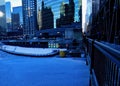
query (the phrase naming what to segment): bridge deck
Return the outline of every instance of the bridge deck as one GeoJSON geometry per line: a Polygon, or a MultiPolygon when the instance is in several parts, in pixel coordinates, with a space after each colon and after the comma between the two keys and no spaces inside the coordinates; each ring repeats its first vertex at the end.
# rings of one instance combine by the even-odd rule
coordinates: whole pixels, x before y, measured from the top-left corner
{"type": "Polygon", "coordinates": [[[88,86],[89,84],[89,69],[87,65],[86,67],[85,60],[81,58],[58,58],[59,56],[48,58],[33,58],[21,56],[17,56],[8,54],[4,52],[0,51],[0,86],[88,86]]]}

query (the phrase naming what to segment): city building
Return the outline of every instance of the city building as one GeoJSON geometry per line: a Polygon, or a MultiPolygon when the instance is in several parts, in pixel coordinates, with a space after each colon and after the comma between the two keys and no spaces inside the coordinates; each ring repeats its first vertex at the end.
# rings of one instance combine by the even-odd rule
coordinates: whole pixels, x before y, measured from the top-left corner
{"type": "MultiPolygon", "coordinates": [[[[82,0],[79,0],[78,9],[80,10],[78,11],[79,20],[78,21],[81,23],[82,26],[82,0]]],[[[76,9],[75,9],[76,10],[76,9]]],[[[75,12],[76,13],[76,12],[75,12]]],[[[76,14],[75,14],[76,15],[76,14]]]]}
{"type": "MultiPolygon", "coordinates": [[[[54,15],[54,28],[57,28],[57,23],[55,22],[58,22],[60,17],[60,7],[62,2],[66,3],[64,4],[69,4],[69,0],[51,0],[53,1],[49,0],[44,0],[44,5],[48,7],[51,7],[52,11],[54,15]]],[[[82,0],[71,0],[74,2],[75,6],[74,19],[75,22],[78,22],[79,20],[79,12],[78,14],[79,10],[79,5],[81,2],[80,1],[82,0]]],[[[41,5],[42,4],[41,1],[43,0],[38,0],[37,5],[39,10],[39,7],[41,9],[42,8],[41,5]]],[[[59,25],[59,24],[58,23],[58,25],[59,25]]]]}
{"type": "Polygon", "coordinates": [[[51,7],[47,7],[44,5],[44,1],[42,1],[41,8],[42,6],[41,11],[39,8],[38,13],[38,19],[39,23],[38,21],[39,29],[50,29],[54,27],[54,20],[53,13],[51,7]]]}
{"type": "Polygon", "coordinates": [[[69,0],[69,6],[68,10],[69,8],[68,12],[68,16],[69,20],[67,20],[71,23],[74,22],[75,12],[75,5],[74,0],[69,0]]]}
{"type": "Polygon", "coordinates": [[[65,27],[54,29],[44,29],[46,30],[43,29],[37,32],[36,35],[38,38],[42,39],[46,39],[46,40],[48,43],[49,48],[53,48],[58,47],[58,46],[64,48],[62,47],[66,47],[66,45],[70,45],[71,44],[73,40],[81,41],[82,40],[82,28],[81,27],[80,26],[79,23],[75,23],[71,26],[65,27]],[[75,29],[75,26],[79,26],[77,27],[75,29]],[[80,28],[81,28],[81,29],[78,29],[80,28]]]}
{"type": "Polygon", "coordinates": [[[60,6],[60,17],[66,16],[68,12],[68,4],[65,4],[63,1],[60,6]]]}
{"type": "Polygon", "coordinates": [[[5,1],[4,0],[0,0],[0,35],[5,35],[6,33],[6,27],[7,29],[6,22],[6,18],[5,5],[5,1]]]}
{"type": "Polygon", "coordinates": [[[12,27],[11,22],[11,3],[10,2],[6,2],[5,6],[6,10],[6,18],[7,28],[7,32],[11,31],[11,27],[12,29],[11,25],[12,27]]]}
{"type": "Polygon", "coordinates": [[[39,30],[41,30],[42,26],[42,14],[40,8],[38,10],[38,16],[37,17],[39,30]]]}
{"type": "Polygon", "coordinates": [[[17,31],[19,30],[20,26],[20,17],[18,13],[14,14],[16,13],[12,13],[12,32],[17,31]]]}
{"type": "Polygon", "coordinates": [[[113,43],[118,44],[120,43],[120,34],[119,36],[120,32],[120,28],[119,30],[120,26],[119,24],[120,18],[120,13],[119,9],[120,10],[119,6],[120,6],[119,0],[113,0],[112,2],[109,0],[92,0],[92,23],[91,34],[91,38],[95,39],[102,40],[113,43]]]}
{"type": "Polygon", "coordinates": [[[15,14],[19,14],[20,18],[20,25],[24,24],[23,23],[23,15],[22,6],[17,6],[19,7],[13,7],[13,13],[15,14]]]}
{"type": "Polygon", "coordinates": [[[34,36],[35,32],[36,34],[37,26],[37,0],[22,0],[22,3],[23,7],[22,5],[23,9],[23,25],[24,23],[23,27],[24,25],[23,33],[24,35],[28,35],[30,37],[34,36]]]}
{"type": "Polygon", "coordinates": [[[98,13],[100,5],[100,0],[92,0],[92,14],[95,15],[98,13]]]}
{"type": "Polygon", "coordinates": [[[79,8],[79,21],[82,25],[82,4],[79,8]]]}
{"type": "Polygon", "coordinates": [[[59,27],[66,25],[72,24],[74,22],[75,12],[75,5],[73,0],[69,0],[69,4],[67,4],[63,2],[61,3],[60,8],[60,19],[59,17],[56,21],[56,26],[59,27]]]}

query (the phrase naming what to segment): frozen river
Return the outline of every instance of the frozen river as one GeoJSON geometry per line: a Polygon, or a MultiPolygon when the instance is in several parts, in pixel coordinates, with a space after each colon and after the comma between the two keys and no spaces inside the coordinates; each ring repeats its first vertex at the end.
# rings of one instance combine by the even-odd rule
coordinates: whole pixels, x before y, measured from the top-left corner
{"type": "Polygon", "coordinates": [[[61,58],[58,56],[43,58],[42,57],[38,58],[34,58],[22,56],[17,56],[13,55],[0,51],[0,86],[89,86],[89,69],[87,65],[86,67],[85,60],[81,58],[61,58]]]}

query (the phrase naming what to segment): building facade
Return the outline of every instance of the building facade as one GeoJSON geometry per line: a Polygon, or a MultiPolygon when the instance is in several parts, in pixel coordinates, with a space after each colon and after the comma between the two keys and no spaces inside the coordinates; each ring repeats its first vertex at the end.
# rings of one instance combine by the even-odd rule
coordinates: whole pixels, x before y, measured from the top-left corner
{"type": "Polygon", "coordinates": [[[23,22],[24,26],[23,33],[24,35],[28,35],[31,36],[29,37],[34,36],[35,32],[36,34],[37,26],[37,0],[22,0],[23,10],[23,22]]]}
{"type": "Polygon", "coordinates": [[[20,26],[20,18],[19,13],[14,14],[16,13],[12,13],[12,32],[15,32],[19,30],[20,26]]]}
{"type": "Polygon", "coordinates": [[[91,37],[95,39],[102,40],[113,43],[118,44],[120,44],[120,24],[119,26],[120,18],[120,0],[111,0],[113,1],[109,0],[92,0],[93,4],[92,2],[93,6],[92,4],[93,8],[92,6],[92,24],[91,33],[91,37]]]}
{"type": "Polygon", "coordinates": [[[98,13],[100,5],[100,0],[92,0],[92,14],[94,14],[94,15],[98,13]]]}
{"type": "MultiPolygon", "coordinates": [[[[71,5],[71,7],[74,6],[74,9],[75,7],[73,14],[74,12],[74,21],[77,22],[79,21],[79,12],[78,14],[79,10],[79,5],[81,2],[80,1],[82,0],[44,0],[44,6],[51,7],[52,13],[53,11],[54,19],[54,28],[58,27],[57,26],[57,22],[56,24],[57,21],[59,26],[60,11],[61,3],[65,2],[63,3],[68,5],[69,4],[73,4],[74,1],[74,5],[71,5]]],[[[42,8],[41,3],[42,5],[41,1],[42,3],[42,0],[38,0],[37,4],[38,6],[38,10],[40,7],[40,11],[42,8]]],[[[70,11],[70,10],[69,9],[69,11],[70,11]]],[[[73,18],[72,17],[72,19],[73,19],[73,18]]]]}
{"type": "Polygon", "coordinates": [[[13,13],[15,14],[19,14],[20,18],[20,23],[22,26],[23,22],[23,15],[22,6],[17,6],[19,7],[13,7],[13,13]]]}
{"type": "Polygon", "coordinates": [[[47,7],[44,5],[44,1],[42,1],[41,8],[42,6],[41,11],[41,26],[42,24],[41,29],[50,29],[54,27],[54,20],[53,13],[51,7],[47,7]]]}
{"type": "Polygon", "coordinates": [[[6,27],[7,29],[6,22],[6,18],[5,5],[5,1],[4,0],[0,0],[0,35],[5,35],[6,33],[6,27]]]}
{"type": "Polygon", "coordinates": [[[43,29],[42,28],[42,14],[40,8],[39,7],[38,12],[37,16],[38,14],[37,18],[39,30],[43,29]]]}
{"type": "Polygon", "coordinates": [[[7,32],[11,31],[12,28],[11,25],[12,27],[11,22],[11,3],[10,2],[6,2],[5,6],[6,10],[6,18],[7,28],[7,32]]]}
{"type": "Polygon", "coordinates": [[[69,6],[68,10],[69,8],[68,14],[69,20],[67,21],[71,22],[69,23],[74,22],[75,12],[75,5],[74,0],[69,0],[69,6]]]}
{"type": "Polygon", "coordinates": [[[57,27],[60,27],[65,25],[69,25],[73,23],[74,22],[75,12],[75,4],[73,0],[69,0],[69,3],[67,4],[63,2],[61,3],[60,8],[60,18],[57,19],[56,22],[57,27]]]}

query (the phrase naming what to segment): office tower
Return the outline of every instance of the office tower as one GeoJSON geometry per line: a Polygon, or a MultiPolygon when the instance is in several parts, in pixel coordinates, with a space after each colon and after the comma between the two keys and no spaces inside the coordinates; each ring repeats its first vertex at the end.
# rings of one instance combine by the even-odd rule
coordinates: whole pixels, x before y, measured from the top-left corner
{"type": "Polygon", "coordinates": [[[66,9],[65,11],[66,7],[68,7],[66,3],[66,6],[64,2],[62,2],[60,6],[60,17],[62,17],[66,15],[65,12],[66,14],[66,9]]]}
{"type": "Polygon", "coordinates": [[[71,23],[74,22],[75,9],[75,5],[73,0],[69,0],[69,5],[68,16],[69,20],[67,20],[71,23]]]}
{"type": "Polygon", "coordinates": [[[69,3],[67,4],[64,2],[61,3],[60,8],[60,19],[59,17],[56,21],[56,26],[59,27],[66,25],[69,25],[73,23],[74,22],[75,12],[75,5],[73,0],[69,0],[69,3]]]}
{"type": "MultiPolygon", "coordinates": [[[[60,17],[60,7],[62,2],[64,2],[64,4],[68,4],[68,6],[70,2],[70,5],[71,3],[70,7],[74,7],[74,11],[73,9],[74,13],[74,22],[78,22],[79,20],[79,12],[78,14],[79,8],[79,1],[81,0],[70,0],[71,1],[69,2],[69,0],[48,0],[44,0],[44,6],[51,7],[52,11],[54,15],[54,28],[56,28],[57,24],[56,22],[58,22],[60,17]],[[73,4],[73,2],[74,2],[74,3],[73,4]]],[[[38,0],[37,4],[39,9],[40,6],[40,10],[42,8],[41,3],[42,5],[41,1],[43,0],[38,0]]],[[[72,13],[72,15],[73,15],[73,14],[72,13]]],[[[72,17],[72,19],[73,19],[73,18],[72,17]]]]}
{"type": "MultiPolygon", "coordinates": [[[[60,15],[60,5],[63,0],[44,0],[44,6],[51,7],[51,9],[54,15],[53,17],[54,21],[54,28],[56,28],[56,19],[60,17],[59,13],[60,15]]],[[[41,4],[42,4],[41,1],[43,0],[38,0],[38,8],[39,6],[41,10],[42,9],[41,4]]]]}
{"type": "Polygon", "coordinates": [[[37,16],[39,30],[43,29],[42,28],[42,14],[40,8],[38,10],[38,18],[37,16]]]}
{"type": "Polygon", "coordinates": [[[20,18],[20,23],[22,26],[23,22],[23,15],[22,6],[17,6],[19,7],[13,7],[13,13],[15,14],[19,14],[20,18]]]}
{"type": "Polygon", "coordinates": [[[0,0],[0,35],[5,35],[6,33],[6,18],[5,5],[5,1],[4,0],[0,0]]]}
{"type": "Polygon", "coordinates": [[[54,27],[54,20],[53,13],[51,7],[47,7],[44,5],[44,1],[42,1],[41,7],[42,7],[40,12],[40,8],[38,11],[39,19],[39,23],[38,21],[39,25],[38,23],[39,26],[39,29],[50,29],[54,27]],[[41,17],[40,18],[40,16],[41,16],[41,17]]]}
{"type": "Polygon", "coordinates": [[[79,20],[78,20],[82,25],[82,0],[79,0],[78,9],[78,14],[79,20]]]}
{"type": "Polygon", "coordinates": [[[37,0],[22,0],[23,10],[23,22],[24,26],[23,33],[25,35],[29,35],[30,37],[34,36],[35,32],[36,34],[37,26],[37,0]]]}
{"type": "Polygon", "coordinates": [[[7,32],[11,31],[11,27],[12,29],[11,24],[11,3],[10,2],[6,2],[5,6],[6,10],[6,18],[7,28],[7,32]]]}
{"type": "Polygon", "coordinates": [[[82,4],[79,8],[79,13],[78,11],[79,15],[78,14],[79,17],[79,21],[82,25],[82,4]]]}
{"type": "Polygon", "coordinates": [[[65,2],[62,2],[60,8],[60,25],[65,25],[69,24],[70,20],[69,22],[69,5],[64,3],[65,2]]]}
{"type": "Polygon", "coordinates": [[[12,13],[12,32],[15,32],[19,30],[20,26],[20,18],[19,13],[14,14],[16,13],[12,13]]]}

